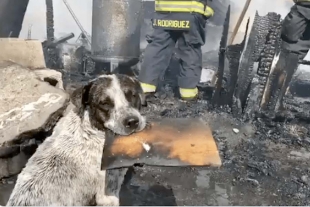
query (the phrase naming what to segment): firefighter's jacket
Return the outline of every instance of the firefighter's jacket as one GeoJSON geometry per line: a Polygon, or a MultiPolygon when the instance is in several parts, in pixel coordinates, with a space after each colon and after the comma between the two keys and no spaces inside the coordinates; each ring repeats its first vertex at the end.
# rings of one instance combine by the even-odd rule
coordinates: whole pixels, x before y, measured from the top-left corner
{"type": "Polygon", "coordinates": [[[193,18],[192,18],[191,14],[194,13],[200,14],[206,18],[213,16],[214,12],[212,8],[207,5],[207,0],[198,0],[194,1],[186,0],[155,0],[155,12],[153,20],[153,27],[161,27],[166,29],[181,30],[188,30],[191,26],[193,18]]]}

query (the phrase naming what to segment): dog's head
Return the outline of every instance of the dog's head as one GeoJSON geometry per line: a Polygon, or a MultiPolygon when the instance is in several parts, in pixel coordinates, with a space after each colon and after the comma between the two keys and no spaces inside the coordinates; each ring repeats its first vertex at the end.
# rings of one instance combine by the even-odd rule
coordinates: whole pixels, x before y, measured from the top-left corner
{"type": "Polygon", "coordinates": [[[82,116],[82,119],[86,109],[88,112],[91,125],[99,130],[109,129],[115,133],[121,135],[128,135],[134,132],[140,131],[144,129],[146,125],[146,121],[139,111],[141,107],[141,102],[143,98],[143,94],[142,89],[137,79],[124,75],[114,74],[112,75],[102,75],[92,81],[87,85],[80,88],[74,91],[71,99],[73,103],[77,108],[78,112],[82,116]]]}

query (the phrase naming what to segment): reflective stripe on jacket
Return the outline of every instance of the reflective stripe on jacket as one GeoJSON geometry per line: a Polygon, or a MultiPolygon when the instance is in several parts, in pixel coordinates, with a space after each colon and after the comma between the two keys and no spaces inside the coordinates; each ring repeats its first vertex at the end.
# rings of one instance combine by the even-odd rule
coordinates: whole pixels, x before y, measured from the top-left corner
{"type": "Polygon", "coordinates": [[[191,89],[179,88],[179,93],[180,91],[181,98],[185,99],[190,98],[195,98],[198,94],[198,88],[191,89]]]}
{"type": "Polygon", "coordinates": [[[181,12],[190,13],[194,12],[199,13],[206,16],[206,17],[210,17],[214,15],[214,10],[210,7],[206,5],[201,2],[197,1],[179,0],[180,1],[168,0],[155,0],[155,11],[160,12],[181,12]]]}
{"type": "Polygon", "coordinates": [[[296,3],[303,2],[310,2],[310,0],[292,0],[296,3]]]}

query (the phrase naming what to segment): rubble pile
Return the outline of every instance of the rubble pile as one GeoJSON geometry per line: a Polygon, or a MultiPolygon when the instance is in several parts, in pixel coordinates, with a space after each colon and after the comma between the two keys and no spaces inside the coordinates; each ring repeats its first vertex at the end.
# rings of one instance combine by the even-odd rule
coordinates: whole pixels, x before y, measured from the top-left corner
{"type": "MultiPolygon", "coordinates": [[[[197,102],[187,103],[179,101],[176,97],[177,84],[175,78],[177,63],[172,61],[171,65],[162,81],[160,90],[144,112],[152,119],[167,117],[200,117],[210,124],[222,156],[223,165],[222,169],[198,168],[185,168],[181,169],[171,168],[140,166],[134,167],[135,173],[129,185],[126,185],[124,195],[124,205],[186,205],[309,205],[310,187],[309,169],[310,119],[310,104],[309,99],[288,95],[284,100],[286,109],[285,113],[270,113],[274,108],[274,102],[278,99],[273,94],[271,102],[272,106],[264,108],[260,108],[265,86],[273,83],[267,81],[270,73],[275,54],[279,53],[279,33],[282,21],[277,13],[270,13],[262,17],[255,15],[258,27],[256,35],[251,40],[251,31],[249,39],[250,45],[233,45],[228,47],[229,70],[225,70],[224,77],[228,81],[222,85],[221,94],[221,100],[223,104],[215,109],[212,103],[212,92],[201,90],[199,96],[205,98],[197,102]],[[236,110],[232,112],[232,101],[236,98],[240,100],[236,110]],[[248,51],[249,57],[239,61],[243,50],[248,51]],[[180,184],[180,180],[188,184],[185,186],[180,184]],[[258,68],[253,66],[254,62],[258,62],[258,68]],[[238,82],[239,87],[235,88],[238,82]],[[165,196],[161,193],[165,191],[165,196]]],[[[300,91],[304,86],[298,85],[300,91]]],[[[297,76],[295,83],[299,81],[297,76]]],[[[207,57],[204,61],[208,62],[207,57]]]]}
{"type": "Polygon", "coordinates": [[[303,112],[310,109],[309,103],[295,100],[289,112],[295,115],[293,119],[271,119],[267,117],[255,119],[252,124],[232,117],[228,110],[224,108],[214,109],[207,102],[185,103],[175,99],[173,89],[169,85],[164,85],[155,102],[149,104],[147,109],[143,112],[155,119],[166,117],[201,117],[210,124],[220,150],[223,163],[221,169],[211,169],[207,167],[199,168],[186,168],[182,169],[144,166],[134,168],[135,173],[130,183],[126,187],[124,197],[132,197],[126,200],[126,205],[160,205],[161,203],[179,205],[309,205],[309,196],[310,184],[308,175],[310,171],[309,166],[309,140],[310,134],[309,121],[305,120],[305,116],[310,118],[310,114],[306,113],[303,119],[299,118],[296,106],[303,108],[303,112]],[[164,188],[159,191],[155,190],[155,185],[157,189],[164,188]],[[162,195],[165,190],[168,194],[162,195]],[[181,181],[187,185],[181,185],[181,181]]]}
{"type": "MultiPolygon", "coordinates": [[[[206,87],[202,87],[199,94],[201,100],[187,103],[180,101],[177,97],[177,85],[176,74],[178,70],[178,56],[176,52],[166,73],[162,76],[159,90],[146,108],[142,108],[142,113],[151,120],[165,117],[176,118],[199,117],[208,122],[213,130],[221,154],[223,165],[220,169],[212,169],[208,167],[196,168],[186,168],[135,166],[130,181],[124,183],[121,193],[121,205],[309,205],[310,189],[309,165],[310,151],[310,101],[304,98],[289,96],[285,97],[286,112],[270,116],[266,113],[258,114],[265,86],[269,84],[268,79],[274,57],[279,51],[280,16],[274,13],[263,16],[255,15],[254,28],[249,33],[249,39],[246,32],[244,40],[241,44],[228,46],[226,57],[229,62],[222,75],[223,82],[220,89],[220,104],[214,105],[212,101],[213,91],[206,87]],[[241,60],[242,52],[246,53],[241,60]]],[[[64,111],[68,102],[68,94],[61,89],[65,88],[68,93],[97,75],[93,61],[86,66],[87,70],[95,72],[86,76],[81,73],[80,66],[89,60],[89,56],[81,50],[82,61],[76,66],[69,69],[59,69],[62,73],[49,69],[31,70],[15,64],[7,63],[0,65],[0,83],[1,87],[0,110],[0,177],[3,183],[11,181],[13,175],[17,175],[36,148],[52,131],[53,127],[64,111]]],[[[205,67],[214,70],[220,61],[215,60],[218,56],[218,51],[212,51],[203,55],[205,67]]],[[[0,205],[5,204],[5,198],[0,193],[0,205]]],[[[48,59],[53,59],[55,54],[46,53],[48,59]]],[[[0,184],[0,192],[6,186],[0,184]]],[[[271,106],[266,109],[271,110],[275,107],[271,106]]]]}

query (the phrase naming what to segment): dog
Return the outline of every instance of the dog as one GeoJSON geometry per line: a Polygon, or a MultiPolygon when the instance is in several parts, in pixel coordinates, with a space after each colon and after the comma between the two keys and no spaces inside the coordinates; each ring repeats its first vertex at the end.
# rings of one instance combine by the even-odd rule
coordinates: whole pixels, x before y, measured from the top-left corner
{"type": "Polygon", "coordinates": [[[139,83],[136,79],[129,76],[117,74],[112,74],[108,75],[102,75],[91,81],[86,85],[75,90],[71,96],[71,104],[64,115],[56,125],[51,136],[47,138],[37,149],[35,153],[29,160],[25,167],[19,175],[12,193],[6,206],[46,206],[50,205],[63,206],[77,206],[98,205],[119,206],[119,192],[126,173],[127,169],[106,170],[101,170],[101,165],[102,153],[106,137],[108,132],[112,132],[120,135],[126,135],[143,130],[146,125],[146,118],[140,114],[141,101],[143,98],[143,93],[139,83]]]}

